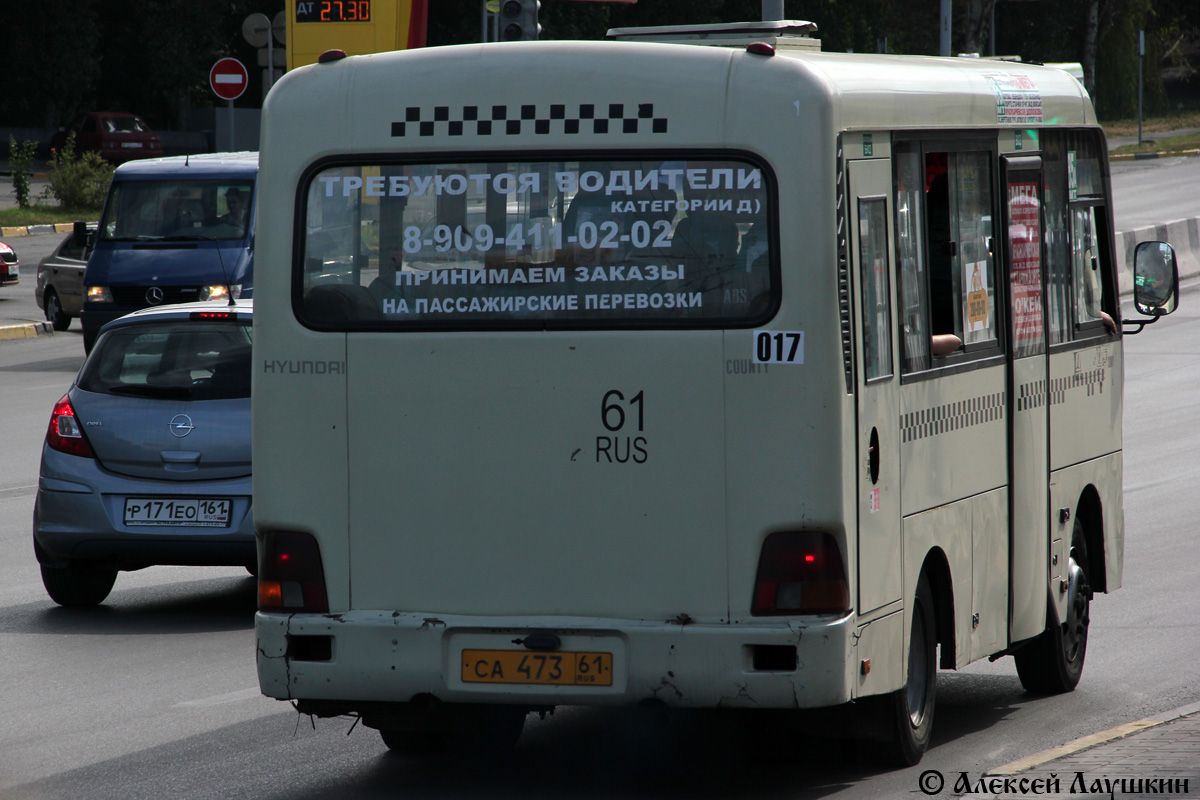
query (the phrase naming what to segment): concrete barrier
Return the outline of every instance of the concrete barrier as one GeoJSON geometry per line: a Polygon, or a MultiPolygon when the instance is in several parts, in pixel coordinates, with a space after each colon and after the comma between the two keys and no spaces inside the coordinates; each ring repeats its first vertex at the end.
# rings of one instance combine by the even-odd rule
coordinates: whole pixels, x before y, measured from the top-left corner
{"type": "Polygon", "coordinates": [[[1122,295],[1132,294],[1133,289],[1132,274],[1134,255],[1137,243],[1148,241],[1163,241],[1169,243],[1176,252],[1180,280],[1200,275],[1200,218],[1190,218],[1135,229],[1117,233],[1115,238],[1119,263],[1119,290],[1122,295]]]}

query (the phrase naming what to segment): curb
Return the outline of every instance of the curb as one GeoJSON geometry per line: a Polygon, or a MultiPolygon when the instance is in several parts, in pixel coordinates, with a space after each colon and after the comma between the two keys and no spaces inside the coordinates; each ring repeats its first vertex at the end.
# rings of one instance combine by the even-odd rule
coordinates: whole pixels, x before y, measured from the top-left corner
{"type": "Polygon", "coordinates": [[[49,321],[0,326],[0,341],[34,338],[41,335],[54,335],[54,329],[49,321]]]}
{"type": "Polygon", "coordinates": [[[1200,155],[1200,149],[1191,149],[1182,151],[1170,152],[1136,153],[1115,154],[1110,152],[1109,161],[1138,160],[1143,160],[1156,159],[1180,156],[1181,157],[1188,157],[1200,155]]]}
{"type": "Polygon", "coordinates": [[[24,226],[6,227],[0,228],[0,236],[8,237],[52,233],[70,233],[73,229],[73,223],[57,223],[55,224],[45,224],[24,226]]]}
{"type": "Polygon", "coordinates": [[[985,776],[1011,776],[1042,766],[1054,760],[1134,735],[1144,730],[1156,727],[1193,714],[1200,713],[1200,703],[1193,703],[1176,709],[1073,740],[1062,745],[986,771],[985,776]]]}

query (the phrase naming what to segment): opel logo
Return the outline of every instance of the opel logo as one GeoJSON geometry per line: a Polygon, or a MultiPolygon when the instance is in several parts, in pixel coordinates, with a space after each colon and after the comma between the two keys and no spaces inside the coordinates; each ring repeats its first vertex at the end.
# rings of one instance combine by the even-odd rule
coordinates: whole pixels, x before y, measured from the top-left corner
{"type": "Polygon", "coordinates": [[[185,414],[179,414],[172,418],[169,424],[169,430],[176,438],[182,438],[191,433],[194,428],[193,422],[189,416],[185,414]]]}
{"type": "Polygon", "coordinates": [[[153,286],[148,289],[145,296],[147,302],[151,305],[157,305],[162,303],[164,299],[164,294],[161,288],[156,286],[153,286]]]}

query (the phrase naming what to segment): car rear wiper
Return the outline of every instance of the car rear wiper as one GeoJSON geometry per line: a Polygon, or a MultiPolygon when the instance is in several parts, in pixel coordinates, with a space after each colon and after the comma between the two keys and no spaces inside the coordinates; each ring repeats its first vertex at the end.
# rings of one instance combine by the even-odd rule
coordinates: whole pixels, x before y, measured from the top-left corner
{"type": "Polygon", "coordinates": [[[174,385],[132,384],[123,384],[111,387],[107,390],[113,394],[149,397],[164,399],[191,399],[194,393],[190,387],[174,385]]]}

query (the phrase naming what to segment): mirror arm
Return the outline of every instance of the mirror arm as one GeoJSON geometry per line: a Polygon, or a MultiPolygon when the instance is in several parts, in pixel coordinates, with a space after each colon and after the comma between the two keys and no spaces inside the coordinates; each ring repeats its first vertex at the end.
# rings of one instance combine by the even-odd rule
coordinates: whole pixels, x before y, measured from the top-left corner
{"type": "Polygon", "coordinates": [[[1158,321],[1163,317],[1154,315],[1153,317],[1144,317],[1137,320],[1132,320],[1122,319],[1122,335],[1132,335],[1140,333],[1145,327],[1158,321]],[[1132,330],[1124,328],[1128,325],[1135,325],[1138,327],[1132,330]]]}

